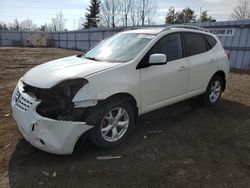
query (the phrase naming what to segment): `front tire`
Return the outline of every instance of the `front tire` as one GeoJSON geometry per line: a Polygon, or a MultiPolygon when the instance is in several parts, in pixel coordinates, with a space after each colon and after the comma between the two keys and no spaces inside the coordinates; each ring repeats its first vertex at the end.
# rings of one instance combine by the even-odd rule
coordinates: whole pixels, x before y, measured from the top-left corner
{"type": "Polygon", "coordinates": [[[202,97],[203,103],[207,106],[213,106],[217,104],[220,100],[223,89],[223,82],[220,76],[214,75],[210,81],[209,83],[206,91],[205,94],[204,93],[202,97]]]}
{"type": "Polygon", "coordinates": [[[116,146],[120,144],[124,141],[131,131],[134,126],[134,112],[132,106],[126,101],[114,101],[110,100],[109,102],[104,102],[104,104],[98,106],[87,118],[86,122],[90,125],[94,126],[90,133],[91,139],[96,145],[102,148],[108,148],[116,146]]]}

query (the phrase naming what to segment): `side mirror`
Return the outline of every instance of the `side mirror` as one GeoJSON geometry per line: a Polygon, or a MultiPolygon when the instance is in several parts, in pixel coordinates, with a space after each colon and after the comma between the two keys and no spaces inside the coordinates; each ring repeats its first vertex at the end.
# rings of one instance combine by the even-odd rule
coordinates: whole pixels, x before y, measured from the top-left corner
{"type": "Polygon", "coordinates": [[[152,54],[149,59],[149,65],[162,65],[167,63],[167,56],[164,54],[152,54]]]}

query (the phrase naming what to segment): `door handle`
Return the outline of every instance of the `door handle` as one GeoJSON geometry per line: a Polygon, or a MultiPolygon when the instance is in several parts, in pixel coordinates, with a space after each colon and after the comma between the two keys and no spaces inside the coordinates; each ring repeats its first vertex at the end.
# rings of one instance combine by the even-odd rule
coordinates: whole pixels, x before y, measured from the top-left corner
{"type": "Polygon", "coordinates": [[[178,70],[180,72],[185,71],[189,68],[186,66],[181,66],[178,70]]]}
{"type": "Polygon", "coordinates": [[[208,62],[212,64],[216,62],[215,59],[212,58],[212,59],[208,62]]]}

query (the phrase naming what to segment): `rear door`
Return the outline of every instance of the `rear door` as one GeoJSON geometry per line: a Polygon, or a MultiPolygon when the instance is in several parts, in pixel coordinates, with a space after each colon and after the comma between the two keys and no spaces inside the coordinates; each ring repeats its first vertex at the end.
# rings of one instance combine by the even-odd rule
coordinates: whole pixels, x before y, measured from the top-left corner
{"type": "Polygon", "coordinates": [[[215,54],[211,51],[206,39],[205,39],[204,35],[199,33],[185,32],[183,35],[185,46],[185,50],[187,59],[189,64],[190,72],[188,84],[188,93],[194,93],[194,94],[198,93],[203,92],[212,76],[215,72],[216,68],[216,59],[215,54]]]}

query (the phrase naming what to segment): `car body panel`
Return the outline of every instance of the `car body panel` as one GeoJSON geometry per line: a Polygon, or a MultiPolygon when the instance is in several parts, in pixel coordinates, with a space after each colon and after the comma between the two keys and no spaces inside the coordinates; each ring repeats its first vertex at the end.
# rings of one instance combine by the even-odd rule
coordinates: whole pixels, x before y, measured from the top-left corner
{"type": "Polygon", "coordinates": [[[177,97],[184,95],[186,93],[188,80],[189,70],[188,63],[186,57],[178,60],[167,62],[167,64],[159,66],[154,66],[146,68],[140,70],[141,76],[141,104],[142,112],[145,113],[164,106],[168,103],[168,100],[177,97]]]}
{"type": "Polygon", "coordinates": [[[215,62],[215,55],[212,51],[208,51],[208,52],[192,56],[188,57],[187,58],[189,65],[190,69],[188,85],[188,91],[186,92],[204,91],[204,84],[208,82],[216,71],[216,67],[218,66],[214,65],[218,62],[215,62]],[[203,78],[201,79],[196,79],[198,78],[203,78]]]}
{"type": "Polygon", "coordinates": [[[78,139],[81,135],[93,127],[93,126],[88,125],[84,122],[80,122],[60,121],[43,117],[36,112],[36,107],[41,102],[31,97],[27,94],[22,91],[22,86],[23,86],[20,80],[14,92],[12,102],[12,106],[13,116],[17,123],[20,131],[26,140],[36,147],[44,151],[60,155],[63,154],[71,154],[78,139]],[[23,98],[30,103],[32,103],[29,108],[25,109],[20,108],[18,104],[22,97],[23,98]],[[15,101],[15,96],[17,92],[21,92],[19,98],[15,101]]]}
{"type": "Polygon", "coordinates": [[[70,56],[72,57],[68,57],[52,61],[35,67],[30,70],[24,75],[23,80],[26,84],[40,88],[50,88],[63,81],[68,79],[81,78],[88,76],[88,75],[114,67],[120,64],[121,63],[115,63],[99,62],[82,58],[84,57],[70,56]]]}
{"type": "Polygon", "coordinates": [[[97,100],[95,101],[104,100],[113,95],[120,93],[125,93],[129,94],[134,97],[137,102],[137,105],[140,106],[140,87],[138,87],[140,82],[140,77],[139,72],[132,63],[127,63],[129,64],[123,64],[117,67],[115,67],[115,72],[112,68],[103,72],[98,73],[90,75],[86,77],[85,77],[89,82],[89,83],[85,85],[82,89],[80,89],[76,95],[73,100],[73,102],[86,101],[97,100]]]}

